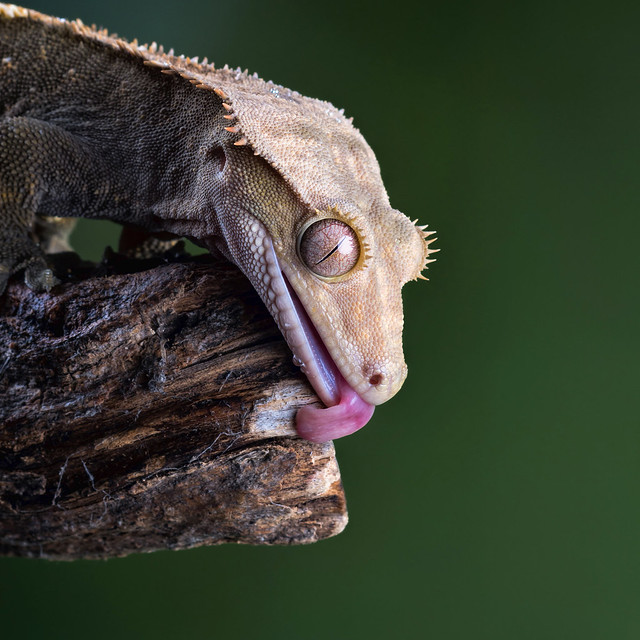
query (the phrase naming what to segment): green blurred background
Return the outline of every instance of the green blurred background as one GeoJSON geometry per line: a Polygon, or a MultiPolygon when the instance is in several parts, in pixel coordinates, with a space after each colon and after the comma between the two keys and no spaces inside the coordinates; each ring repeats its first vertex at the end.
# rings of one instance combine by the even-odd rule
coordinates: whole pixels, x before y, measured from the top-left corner
{"type": "MultiPolygon", "coordinates": [[[[32,9],[105,26],[125,37],[158,41],[181,52],[235,65],[346,109],[376,152],[393,206],[438,230],[439,259],[430,269],[430,283],[410,283],[405,290],[408,381],[397,398],[378,409],[370,426],[336,444],[350,511],[350,525],[339,537],[304,548],[219,547],[136,556],[104,562],[63,563],[0,558],[0,603],[2,638],[276,638],[597,639],[640,638],[640,432],[637,246],[640,239],[640,117],[640,4],[569,2],[287,2],[275,0],[33,1],[32,9]]],[[[115,231],[104,223],[86,223],[77,234],[80,251],[96,257],[115,231]]]]}

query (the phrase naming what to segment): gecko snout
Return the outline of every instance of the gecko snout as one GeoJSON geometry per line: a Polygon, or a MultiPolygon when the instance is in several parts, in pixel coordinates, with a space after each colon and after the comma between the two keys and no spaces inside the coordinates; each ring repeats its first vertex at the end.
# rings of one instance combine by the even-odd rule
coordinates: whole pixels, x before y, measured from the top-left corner
{"type": "Polygon", "coordinates": [[[359,383],[354,388],[364,400],[373,405],[378,405],[385,402],[395,395],[402,385],[407,375],[407,370],[406,365],[403,360],[399,367],[389,367],[379,362],[375,365],[362,368],[362,376],[359,383]]]}

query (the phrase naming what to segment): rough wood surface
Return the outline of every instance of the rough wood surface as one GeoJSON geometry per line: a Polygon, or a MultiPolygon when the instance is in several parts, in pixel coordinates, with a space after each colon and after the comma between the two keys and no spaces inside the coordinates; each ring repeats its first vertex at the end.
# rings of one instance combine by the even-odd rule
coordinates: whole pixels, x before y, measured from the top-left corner
{"type": "Polygon", "coordinates": [[[303,376],[292,364],[290,354],[275,325],[245,279],[232,266],[201,259],[159,266],[142,272],[96,277],[60,286],[52,294],[37,294],[14,282],[0,301],[0,550],[1,554],[63,558],[119,556],[132,552],[220,543],[285,544],[312,542],[339,533],[347,523],[345,500],[332,444],[313,444],[295,437],[292,420],[298,407],[317,400],[303,376]]]}

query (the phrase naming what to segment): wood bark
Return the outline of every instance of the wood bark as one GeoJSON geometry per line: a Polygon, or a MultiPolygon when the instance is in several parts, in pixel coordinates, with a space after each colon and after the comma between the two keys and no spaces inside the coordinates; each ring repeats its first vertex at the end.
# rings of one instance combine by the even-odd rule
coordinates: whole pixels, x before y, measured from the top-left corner
{"type": "Polygon", "coordinates": [[[228,542],[259,544],[306,544],[341,532],[347,521],[345,499],[332,443],[313,444],[295,437],[294,417],[298,407],[318,401],[303,375],[293,365],[291,355],[268,313],[244,277],[234,268],[206,257],[167,264],[132,273],[114,273],[113,266],[80,281],[65,283],[47,294],[37,294],[15,281],[0,300],[0,554],[55,558],[108,557],[164,548],[174,549],[228,542]]]}

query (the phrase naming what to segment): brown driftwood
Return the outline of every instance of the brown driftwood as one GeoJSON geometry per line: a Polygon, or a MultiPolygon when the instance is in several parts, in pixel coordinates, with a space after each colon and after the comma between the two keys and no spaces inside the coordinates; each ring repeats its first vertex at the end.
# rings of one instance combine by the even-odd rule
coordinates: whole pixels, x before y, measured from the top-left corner
{"type": "Polygon", "coordinates": [[[57,287],[51,294],[36,294],[15,281],[0,301],[0,550],[1,554],[56,558],[109,557],[134,552],[232,542],[259,544],[310,543],[339,533],[347,523],[345,500],[332,444],[313,444],[296,438],[292,420],[298,407],[318,400],[304,378],[291,362],[291,355],[269,315],[245,279],[231,266],[201,259],[159,266],[142,272],[95,277],[57,287]]]}

